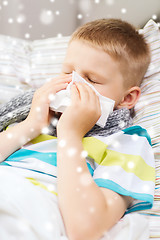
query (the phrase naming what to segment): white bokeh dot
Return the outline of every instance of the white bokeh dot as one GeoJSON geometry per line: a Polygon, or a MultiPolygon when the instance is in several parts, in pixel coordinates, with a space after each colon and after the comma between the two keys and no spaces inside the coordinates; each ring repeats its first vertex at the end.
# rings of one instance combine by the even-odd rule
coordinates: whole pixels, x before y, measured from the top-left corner
{"type": "Polygon", "coordinates": [[[60,15],[60,11],[57,10],[55,13],[57,16],[60,15]]]}
{"type": "Polygon", "coordinates": [[[89,186],[92,182],[92,181],[91,177],[89,173],[83,173],[82,175],[81,173],[80,179],[80,183],[84,186],[89,186]]]}
{"type": "Polygon", "coordinates": [[[26,137],[25,136],[21,136],[19,140],[20,144],[23,146],[27,141],[26,137]]]}
{"type": "Polygon", "coordinates": [[[82,167],[77,167],[76,171],[79,173],[83,172],[82,171],[82,167]]]}
{"type": "Polygon", "coordinates": [[[36,112],[41,112],[41,107],[36,107],[36,112]]]}
{"type": "Polygon", "coordinates": [[[48,221],[48,223],[47,221],[44,225],[45,230],[49,232],[53,232],[54,228],[54,227],[53,223],[48,221]]]}
{"type": "Polygon", "coordinates": [[[89,210],[90,213],[95,213],[95,209],[96,211],[95,207],[90,207],[89,210]]]}
{"type": "Polygon", "coordinates": [[[109,5],[113,5],[114,4],[114,0],[106,0],[106,4],[109,5]]]}
{"type": "Polygon", "coordinates": [[[78,6],[81,12],[82,10],[83,14],[85,12],[86,13],[90,11],[91,9],[91,1],[82,0],[78,2],[78,6]]]}
{"type": "Polygon", "coordinates": [[[135,163],[133,161],[129,161],[127,165],[128,165],[128,168],[133,169],[135,167],[135,163]]]}
{"type": "Polygon", "coordinates": [[[122,128],[125,126],[125,122],[122,120],[119,122],[119,126],[122,128]]]}
{"type": "Polygon", "coordinates": [[[25,36],[26,39],[29,39],[30,38],[30,34],[28,33],[26,33],[25,36]]]}
{"type": "Polygon", "coordinates": [[[70,148],[67,150],[67,154],[71,157],[75,155],[77,151],[77,149],[75,148],[70,148]]]}
{"type": "Polygon", "coordinates": [[[65,147],[66,145],[66,140],[63,139],[58,142],[59,147],[65,147]]]}
{"type": "Polygon", "coordinates": [[[42,24],[47,25],[51,24],[51,22],[52,24],[54,20],[54,16],[52,11],[50,10],[43,9],[41,12],[40,16],[40,20],[42,24]]]}
{"type": "Polygon", "coordinates": [[[157,19],[157,15],[155,14],[153,14],[152,17],[153,20],[156,20],[157,19]]]}
{"type": "Polygon", "coordinates": [[[78,192],[80,192],[80,188],[77,187],[76,190],[78,192]]]}
{"type": "Polygon", "coordinates": [[[49,94],[48,98],[51,102],[52,101],[55,99],[55,94],[51,94],[53,93],[49,94]]]}
{"type": "Polygon", "coordinates": [[[146,184],[145,183],[142,187],[142,191],[146,193],[149,193],[150,191],[150,186],[146,184]]]}
{"type": "Polygon", "coordinates": [[[8,23],[12,24],[14,22],[13,18],[9,18],[8,21],[8,23]]]}
{"type": "Polygon", "coordinates": [[[133,134],[131,138],[132,138],[133,141],[137,141],[139,138],[140,137],[136,134],[133,134]]]}
{"type": "Polygon", "coordinates": [[[82,14],[78,14],[77,17],[78,19],[82,19],[83,17],[83,15],[82,14]]]}
{"type": "Polygon", "coordinates": [[[81,153],[81,157],[84,158],[86,158],[88,156],[88,152],[85,150],[84,149],[81,153]]]}
{"type": "Polygon", "coordinates": [[[58,123],[58,119],[56,118],[52,118],[51,123],[54,127],[56,127],[58,123]]]}
{"type": "Polygon", "coordinates": [[[14,113],[10,112],[6,115],[11,118],[13,115],[13,114],[14,113]]]}
{"type": "Polygon", "coordinates": [[[122,14],[124,14],[128,11],[127,10],[126,8],[122,8],[121,11],[122,14]]]}
{"type": "Polygon", "coordinates": [[[56,189],[54,185],[52,184],[48,184],[47,187],[48,190],[51,191],[55,191],[56,189]]]}
{"type": "Polygon", "coordinates": [[[21,15],[18,15],[16,19],[17,23],[21,24],[25,22],[26,18],[24,14],[19,14],[21,15]]]}
{"type": "Polygon", "coordinates": [[[30,132],[34,132],[36,130],[34,128],[30,128],[30,132]]]}
{"type": "Polygon", "coordinates": [[[108,205],[111,205],[109,206],[113,205],[114,201],[112,198],[108,198],[107,201],[108,205]]]}
{"type": "Polygon", "coordinates": [[[58,38],[62,38],[63,34],[62,36],[62,33],[58,33],[57,36],[58,38]]]}
{"type": "Polygon", "coordinates": [[[9,139],[13,138],[13,134],[9,133],[7,135],[8,140],[9,139]]]}
{"type": "Polygon", "coordinates": [[[116,140],[114,140],[113,143],[114,148],[118,148],[120,146],[120,142],[116,140]]]}
{"type": "Polygon", "coordinates": [[[5,6],[9,5],[8,4],[8,1],[5,0],[1,3],[5,6]]]}
{"type": "Polygon", "coordinates": [[[19,4],[18,8],[19,10],[23,10],[24,9],[24,5],[23,4],[19,4]]]}
{"type": "Polygon", "coordinates": [[[107,179],[109,179],[110,175],[108,172],[103,172],[102,174],[102,178],[107,179]]]}
{"type": "Polygon", "coordinates": [[[41,133],[44,134],[48,134],[49,132],[49,128],[48,127],[44,127],[43,129],[42,127],[41,133]]]}

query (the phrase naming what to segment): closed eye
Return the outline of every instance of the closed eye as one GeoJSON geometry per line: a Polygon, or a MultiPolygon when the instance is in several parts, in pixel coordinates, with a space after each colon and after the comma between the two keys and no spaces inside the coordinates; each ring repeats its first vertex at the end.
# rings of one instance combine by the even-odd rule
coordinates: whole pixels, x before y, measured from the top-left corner
{"type": "Polygon", "coordinates": [[[87,76],[87,78],[91,83],[96,84],[96,82],[95,82],[89,78],[87,76]]]}

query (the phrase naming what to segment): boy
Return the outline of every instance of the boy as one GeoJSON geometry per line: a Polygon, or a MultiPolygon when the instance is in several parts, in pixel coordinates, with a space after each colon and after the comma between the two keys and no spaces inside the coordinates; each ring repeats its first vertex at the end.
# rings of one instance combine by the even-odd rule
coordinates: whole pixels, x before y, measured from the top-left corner
{"type": "Polygon", "coordinates": [[[151,207],[153,201],[154,185],[154,161],[150,145],[150,140],[145,130],[137,126],[127,128],[130,124],[129,110],[133,108],[137,101],[140,95],[140,84],[147,69],[150,61],[150,54],[149,49],[142,36],[129,24],[123,21],[115,19],[101,19],[86,24],[73,33],[68,48],[62,69],[62,74],[54,80],[47,83],[35,92],[32,103],[31,109],[27,118],[22,122],[0,134],[0,143],[1,161],[5,160],[11,154],[22,147],[21,136],[23,136],[23,145],[40,135],[43,128],[49,125],[50,121],[54,114],[50,112],[49,107],[50,103],[49,96],[67,87],[71,80],[73,70],[75,71],[94,86],[97,91],[102,95],[115,100],[114,112],[110,116],[104,129],[100,128],[95,125],[101,114],[99,99],[95,93],[87,84],[81,83],[74,83],[71,89],[71,105],[64,111],[59,120],[57,126],[57,178],[58,202],[65,226],[68,238],[72,240],[79,239],[96,240],[103,236],[104,232],[108,230],[117,223],[127,210],[131,211],[138,206],[138,201],[151,207]],[[87,150],[89,158],[85,155],[84,149],[87,150]]]}

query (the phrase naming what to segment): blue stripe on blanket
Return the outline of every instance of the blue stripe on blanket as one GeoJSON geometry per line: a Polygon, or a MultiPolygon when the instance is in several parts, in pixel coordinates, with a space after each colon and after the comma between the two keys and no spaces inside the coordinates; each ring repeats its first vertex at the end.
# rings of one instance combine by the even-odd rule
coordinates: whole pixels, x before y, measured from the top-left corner
{"type": "Polygon", "coordinates": [[[28,158],[35,158],[42,161],[52,165],[55,166],[57,166],[57,153],[55,152],[39,152],[31,150],[25,149],[21,149],[17,151],[10,155],[5,161],[14,161],[16,162],[24,160],[28,158]]]}
{"type": "Polygon", "coordinates": [[[151,141],[151,139],[146,129],[145,129],[140,126],[136,125],[137,126],[134,126],[127,128],[123,130],[122,131],[126,134],[130,135],[134,135],[135,134],[139,136],[146,137],[146,138],[151,146],[152,146],[151,141]]]}
{"type": "MultiPolygon", "coordinates": [[[[27,162],[27,158],[34,158],[40,160],[53,166],[57,167],[57,153],[55,152],[41,152],[25,149],[20,149],[9,156],[5,161],[0,164],[5,165],[11,166],[10,165],[8,162],[17,162],[24,161],[25,163],[25,159],[27,162]]],[[[93,176],[93,173],[94,171],[89,163],[87,163],[88,169],[91,175],[93,176]]]]}
{"type": "MultiPolygon", "coordinates": [[[[118,194],[126,196],[129,196],[135,199],[137,199],[141,201],[144,201],[143,205],[143,207],[145,203],[147,207],[148,205],[148,208],[151,208],[153,204],[153,196],[149,194],[139,193],[134,192],[130,191],[127,190],[122,187],[116,183],[112,181],[111,180],[98,178],[99,179],[94,179],[95,183],[100,187],[103,187],[111,190],[118,193],[118,194]]],[[[142,210],[144,208],[140,208],[140,205],[138,210],[142,210]]]]}

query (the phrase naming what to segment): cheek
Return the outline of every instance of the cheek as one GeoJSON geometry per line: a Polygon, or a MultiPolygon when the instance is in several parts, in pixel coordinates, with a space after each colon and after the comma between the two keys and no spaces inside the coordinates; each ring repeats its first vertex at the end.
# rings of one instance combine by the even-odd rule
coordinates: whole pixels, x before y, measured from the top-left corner
{"type": "Polygon", "coordinates": [[[116,99],[114,99],[116,96],[116,91],[113,87],[113,89],[110,87],[102,85],[95,85],[97,86],[94,85],[95,88],[102,96],[113,99],[114,100],[116,99]]]}

